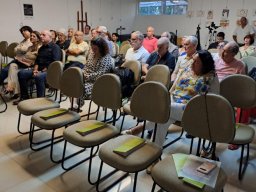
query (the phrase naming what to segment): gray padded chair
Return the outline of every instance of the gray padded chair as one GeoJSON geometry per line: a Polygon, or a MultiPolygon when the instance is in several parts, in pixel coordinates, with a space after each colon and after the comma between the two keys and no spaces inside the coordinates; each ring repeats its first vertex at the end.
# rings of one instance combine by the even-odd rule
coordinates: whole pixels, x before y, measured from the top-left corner
{"type": "MultiPolygon", "coordinates": [[[[55,101],[57,100],[57,92],[56,95],[55,100],[48,98],[44,97],[40,98],[35,98],[22,101],[17,105],[17,110],[18,108],[19,114],[17,128],[18,132],[21,134],[25,134],[29,133],[29,131],[25,132],[20,130],[20,128],[21,114],[26,116],[30,116],[40,111],[52,108],[56,108],[60,106],[59,102],[55,101]]],[[[63,66],[62,62],[59,61],[55,61],[49,65],[47,72],[46,80],[49,85],[50,86],[55,89],[58,90],[60,89],[60,79],[62,75],[63,71],[63,66]]]]}
{"type": "Polygon", "coordinates": [[[245,63],[246,67],[246,73],[248,74],[254,66],[255,68],[256,66],[256,57],[254,56],[246,56],[248,57],[244,57],[240,60],[243,61],[245,63]]]}
{"type": "MultiPolygon", "coordinates": [[[[169,89],[170,83],[170,72],[169,68],[165,65],[153,65],[149,70],[147,74],[144,82],[153,81],[159,82],[163,84],[168,89],[169,89]]],[[[123,123],[124,121],[125,115],[132,115],[130,107],[130,101],[123,106],[123,118],[121,126],[121,128],[123,127],[123,123]]]]}
{"type": "MultiPolygon", "coordinates": [[[[113,120],[112,124],[107,124],[102,128],[85,136],[82,136],[78,133],[76,131],[78,128],[85,127],[99,121],[93,120],[82,121],[73,125],[69,127],[64,130],[63,136],[65,140],[63,154],[62,166],[64,170],[69,170],[75,167],[85,161],[89,159],[90,160],[89,164],[88,179],[89,183],[94,184],[91,180],[90,176],[91,170],[92,160],[93,156],[97,153],[99,146],[106,141],[116,136],[120,133],[119,129],[115,127],[116,118],[117,110],[121,108],[122,102],[121,83],[119,77],[114,74],[104,74],[96,80],[93,87],[92,94],[92,101],[99,106],[105,108],[105,112],[109,109],[113,110],[113,120]],[[80,147],[84,149],[88,148],[92,149],[91,150],[90,156],[75,164],[71,166],[65,168],[64,161],[70,157],[65,155],[67,142],[80,147]],[[96,148],[96,152],[92,151],[96,148]]],[[[105,114],[104,121],[106,121],[106,113],[105,114]]],[[[71,158],[73,155],[70,155],[71,158]]]]}
{"type": "MultiPolygon", "coordinates": [[[[136,191],[136,184],[137,180],[138,172],[144,170],[161,157],[162,152],[162,148],[153,143],[148,141],[143,146],[132,153],[125,158],[112,151],[123,143],[132,138],[137,137],[132,135],[123,135],[116,138],[112,139],[108,141],[102,145],[99,151],[99,156],[101,161],[98,180],[97,185],[97,191],[99,191],[99,186],[102,180],[109,178],[112,172],[101,178],[101,174],[103,166],[103,162],[114,168],[115,168],[114,173],[119,170],[126,172],[126,174],[113,183],[104,190],[110,189],[114,185],[125,177],[130,173],[135,173],[133,191],[136,191]]],[[[154,139],[157,132],[157,124],[167,122],[169,118],[170,108],[170,99],[168,91],[165,86],[158,82],[149,81],[151,82],[146,82],[138,86],[133,93],[131,99],[131,109],[133,114],[139,118],[144,120],[144,130],[145,128],[146,120],[150,121],[155,123],[154,139]]]]}
{"type": "MultiPolygon", "coordinates": [[[[223,97],[219,95],[211,94],[205,95],[201,95],[196,96],[190,100],[185,109],[182,119],[182,126],[186,132],[190,135],[211,141],[213,142],[213,154],[212,158],[215,158],[215,148],[217,142],[222,143],[228,143],[233,140],[235,133],[235,120],[233,108],[228,100],[223,97]],[[223,134],[218,134],[221,132],[223,134]]],[[[151,173],[154,183],[152,190],[153,192],[157,183],[162,189],[167,191],[184,192],[190,191],[191,192],[198,191],[198,189],[186,184],[180,179],[178,177],[172,155],[155,164],[153,168],[151,173]]],[[[214,192],[222,190],[227,180],[227,177],[221,167],[217,180],[216,185],[214,189],[208,186],[204,186],[204,187],[201,191],[210,191],[214,192]]]]}
{"type": "Polygon", "coordinates": [[[15,47],[16,47],[20,44],[16,42],[12,42],[14,43],[9,44],[6,51],[7,57],[14,59],[15,55],[16,57],[15,47]]]}
{"type": "MultiPolygon", "coordinates": [[[[78,122],[81,118],[79,114],[73,111],[68,110],[68,112],[59,116],[46,120],[42,119],[41,116],[49,114],[57,110],[54,107],[53,109],[49,109],[37,112],[32,116],[31,121],[32,124],[30,140],[30,145],[31,149],[36,151],[44,148],[50,146],[51,148],[50,153],[50,157],[53,162],[57,163],[61,162],[61,158],[60,160],[54,160],[53,157],[53,146],[55,142],[58,142],[64,140],[62,139],[58,140],[54,140],[58,138],[57,136],[55,139],[54,135],[55,131],[60,128],[69,126],[71,124],[78,122]],[[41,129],[48,130],[52,132],[51,138],[49,144],[44,144],[43,146],[35,147],[37,144],[42,142],[44,141],[40,141],[36,143],[33,140],[34,130],[35,126],[40,128],[41,129]]],[[[73,98],[79,98],[83,96],[84,92],[84,77],[82,72],[80,68],[72,67],[63,72],[63,74],[60,81],[60,91],[67,96],[73,98]]]]}
{"type": "MultiPolygon", "coordinates": [[[[254,107],[256,104],[256,84],[254,80],[248,76],[244,75],[236,74],[237,75],[232,75],[227,77],[221,81],[220,86],[220,94],[226,98],[228,100],[229,100],[233,107],[244,109],[254,107]]],[[[241,147],[241,152],[239,168],[239,175],[238,173],[239,180],[241,180],[246,170],[248,164],[249,156],[249,145],[253,140],[255,133],[254,129],[251,127],[247,125],[243,124],[239,124],[237,130],[236,128],[236,132],[234,140],[230,142],[231,144],[240,145],[241,147]],[[243,163],[244,155],[243,155],[245,145],[247,148],[247,153],[245,161],[243,167],[243,163]]]]}

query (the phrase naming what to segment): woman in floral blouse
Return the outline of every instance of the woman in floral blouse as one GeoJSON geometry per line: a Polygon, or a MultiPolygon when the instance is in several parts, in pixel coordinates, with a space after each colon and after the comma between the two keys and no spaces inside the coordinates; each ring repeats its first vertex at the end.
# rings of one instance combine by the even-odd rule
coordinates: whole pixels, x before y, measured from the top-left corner
{"type": "Polygon", "coordinates": [[[84,99],[89,99],[91,96],[92,88],[95,81],[102,75],[109,72],[114,66],[114,61],[112,57],[110,56],[107,42],[102,38],[97,38],[92,40],[91,41],[91,51],[88,57],[87,63],[86,64],[83,70],[84,74],[85,82],[85,92],[84,99]]]}
{"type": "MultiPolygon", "coordinates": [[[[197,52],[193,57],[193,63],[182,71],[177,79],[174,83],[171,94],[171,110],[170,117],[168,122],[164,124],[159,124],[157,131],[155,143],[162,147],[166,136],[168,127],[176,121],[181,121],[183,112],[187,103],[188,103],[190,99],[198,94],[202,94],[207,92],[210,90],[210,86],[213,81],[215,77],[215,70],[214,61],[210,53],[206,50],[202,50],[197,52]]],[[[126,133],[131,134],[138,134],[141,130],[141,125],[133,128],[126,131],[126,133]]],[[[153,123],[149,122],[145,127],[149,129],[155,128],[154,127],[153,123]]]]}

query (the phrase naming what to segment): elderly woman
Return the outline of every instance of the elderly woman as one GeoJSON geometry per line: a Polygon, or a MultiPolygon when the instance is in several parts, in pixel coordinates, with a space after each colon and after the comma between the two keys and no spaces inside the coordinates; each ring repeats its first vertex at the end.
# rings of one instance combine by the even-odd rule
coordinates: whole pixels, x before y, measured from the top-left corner
{"type": "Polygon", "coordinates": [[[18,79],[17,73],[21,70],[28,68],[29,68],[33,65],[35,60],[37,56],[38,49],[39,49],[41,45],[41,41],[40,34],[38,31],[32,31],[30,37],[30,42],[33,44],[27,50],[26,54],[24,55],[17,55],[10,65],[7,81],[8,82],[6,90],[12,94],[13,94],[13,99],[17,99],[20,92],[19,84],[18,79]]]}
{"type": "Polygon", "coordinates": [[[250,35],[246,35],[244,38],[244,44],[243,46],[239,48],[240,54],[241,52],[241,57],[247,57],[245,56],[255,55],[256,53],[256,48],[253,44],[254,42],[254,38],[250,35]]]}
{"type": "MultiPolygon", "coordinates": [[[[175,82],[172,89],[171,96],[171,110],[170,117],[168,122],[164,124],[159,124],[156,135],[155,143],[162,147],[166,136],[168,127],[176,121],[181,121],[183,112],[187,103],[189,102],[189,100],[198,94],[201,94],[210,91],[210,87],[215,77],[215,70],[214,61],[210,53],[206,50],[202,50],[197,52],[193,57],[193,63],[189,66],[188,66],[183,70],[178,78],[175,82]]],[[[140,133],[142,129],[141,125],[138,126],[125,131],[126,134],[136,134],[140,133]]],[[[146,129],[153,129],[154,127],[153,123],[149,122],[146,126],[146,129]]]]}

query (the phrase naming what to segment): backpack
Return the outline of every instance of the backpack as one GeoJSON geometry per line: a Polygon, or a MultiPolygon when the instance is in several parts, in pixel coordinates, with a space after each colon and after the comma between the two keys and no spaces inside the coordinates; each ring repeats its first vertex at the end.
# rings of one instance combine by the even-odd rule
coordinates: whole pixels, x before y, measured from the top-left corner
{"type": "Polygon", "coordinates": [[[248,75],[256,81],[256,67],[253,67],[250,71],[248,75]]]}
{"type": "Polygon", "coordinates": [[[122,97],[130,97],[132,95],[134,88],[133,84],[134,80],[134,73],[131,69],[123,67],[117,67],[113,69],[112,68],[112,73],[116,74],[120,79],[122,87],[122,97]]]}

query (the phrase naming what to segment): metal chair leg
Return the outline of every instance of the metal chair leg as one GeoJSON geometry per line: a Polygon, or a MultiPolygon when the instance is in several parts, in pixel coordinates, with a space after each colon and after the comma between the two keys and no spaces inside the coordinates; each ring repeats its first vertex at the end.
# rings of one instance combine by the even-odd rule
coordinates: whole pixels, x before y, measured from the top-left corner
{"type": "Polygon", "coordinates": [[[2,100],[3,101],[5,106],[3,110],[1,111],[0,112],[1,113],[5,112],[7,109],[7,104],[1,93],[0,92],[0,96],[2,100]]]}
{"type": "Polygon", "coordinates": [[[248,165],[249,157],[249,144],[245,144],[247,145],[247,153],[246,158],[243,166],[244,149],[245,145],[242,145],[241,148],[241,153],[239,166],[239,170],[238,179],[241,180],[242,180],[243,177],[245,172],[248,165]]]}

